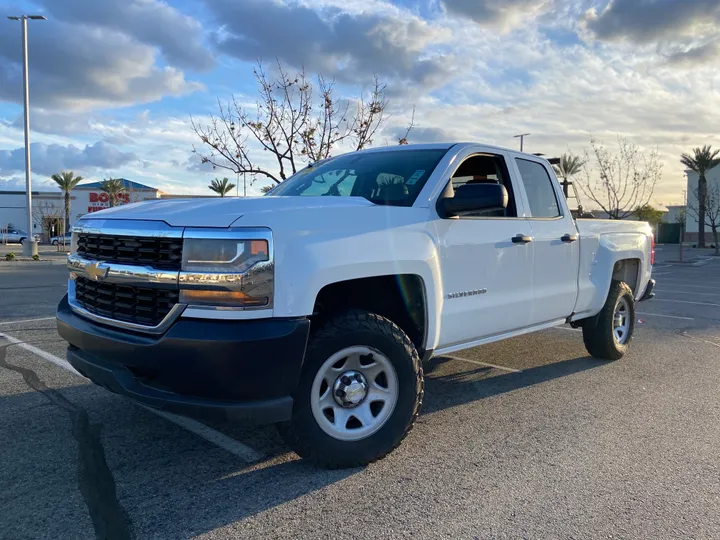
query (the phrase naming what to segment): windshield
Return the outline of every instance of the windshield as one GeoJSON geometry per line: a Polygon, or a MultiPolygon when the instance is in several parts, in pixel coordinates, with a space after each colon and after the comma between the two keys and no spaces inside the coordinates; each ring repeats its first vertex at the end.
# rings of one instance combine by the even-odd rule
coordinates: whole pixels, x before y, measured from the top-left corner
{"type": "Polygon", "coordinates": [[[430,175],[448,149],[425,150],[398,150],[394,151],[349,153],[310,166],[302,170],[272,190],[269,194],[275,196],[356,196],[363,197],[377,204],[411,207],[430,175]]]}

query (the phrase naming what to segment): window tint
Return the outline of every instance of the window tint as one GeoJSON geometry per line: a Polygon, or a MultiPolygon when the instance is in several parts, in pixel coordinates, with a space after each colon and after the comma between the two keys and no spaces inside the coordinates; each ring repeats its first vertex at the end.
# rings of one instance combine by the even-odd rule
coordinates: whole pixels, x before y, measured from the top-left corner
{"type": "Polygon", "coordinates": [[[518,158],[516,160],[524,187],[527,194],[529,204],[532,217],[541,218],[548,218],[559,217],[561,214],[552,181],[545,167],[539,163],[518,158]]]}
{"type": "Polygon", "coordinates": [[[451,178],[451,183],[453,190],[465,184],[490,183],[503,185],[508,193],[508,205],[505,210],[493,211],[489,212],[485,211],[479,212],[477,216],[467,215],[463,217],[517,217],[514,194],[504,158],[497,155],[484,154],[471,156],[460,165],[451,178]]]}

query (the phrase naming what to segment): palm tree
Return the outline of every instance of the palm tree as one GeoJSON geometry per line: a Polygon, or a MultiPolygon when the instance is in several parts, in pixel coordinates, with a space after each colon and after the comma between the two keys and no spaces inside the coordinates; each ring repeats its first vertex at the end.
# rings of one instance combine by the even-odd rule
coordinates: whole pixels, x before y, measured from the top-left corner
{"type": "Polygon", "coordinates": [[[683,153],[681,157],[681,163],[689,169],[695,172],[699,175],[698,191],[698,214],[699,232],[698,247],[705,248],[705,218],[707,203],[707,183],[706,172],[720,164],[720,158],[716,157],[720,154],[720,150],[712,150],[711,146],[706,145],[701,148],[695,148],[692,155],[683,153]]]}
{"type": "Polygon", "coordinates": [[[120,195],[125,192],[126,188],[124,181],[119,178],[111,178],[103,180],[100,184],[100,189],[104,192],[108,194],[109,198],[110,207],[115,207],[118,203],[120,195]]]}
{"type": "Polygon", "coordinates": [[[208,187],[209,189],[223,197],[234,188],[236,187],[235,184],[230,183],[229,179],[225,177],[221,180],[213,179],[208,187]]]}
{"type": "MultiPolygon", "coordinates": [[[[71,204],[70,191],[84,178],[80,176],[75,177],[73,171],[62,171],[64,172],[53,174],[50,178],[55,181],[64,194],[64,213],[65,217],[63,233],[67,231],[70,223],[70,214],[71,204]]],[[[59,230],[57,234],[61,234],[59,230]]]]}
{"type": "Polygon", "coordinates": [[[569,179],[581,171],[584,164],[578,156],[574,156],[570,154],[563,154],[558,164],[553,165],[553,169],[555,170],[557,176],[564,181],[569,179]]]}

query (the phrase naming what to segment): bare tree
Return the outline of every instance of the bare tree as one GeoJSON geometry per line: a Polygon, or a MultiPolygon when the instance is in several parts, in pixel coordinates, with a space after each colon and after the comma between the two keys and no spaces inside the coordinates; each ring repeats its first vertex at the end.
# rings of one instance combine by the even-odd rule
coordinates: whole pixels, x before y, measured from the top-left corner
{"type": "Polygon", "coordinates": [[[585,195],[603,209],[611,219],[624,219],[632,215],[638,207],[645,207],[650,202],[656,185],[660,179],[662,168],[657,150],[645,152],[625,138],[618,136],[618,153],[612,153],[600,142],[593,139],[591,143],[591,153],[586,152],[584,170],[584,178],[578,184],[585,195]]]}
{"type": "Polygon", "coordinates": [[[405,132],[398,140],[398,145],[405,145],[409,144],[408,138],[410,133],[415,126],[415,113],[416,111],[414,106],[413,108],[410,121],[407,126],[405,132]]]}
{"type": "Polygon", "coordinates": [[[355,100],[340,100],[335,97],[334,82],[326,80],[321,74],[317,79],[317,93],[303,70],[293,76],[277,61],[277,75],[270,77],[259,63],[253,71],[258,85],[259,98],[254,108],[241,104],[234,96],[227,104],[218,100],[219,115],[211,117],[209,125],[200,124],[191,118],[192,128],[204,145],[199,148],[193,147],[193,152],[199,155],[201,162],[239,174],[244,173],[266,178],[278,185],[308,162],[314,162],[330,157],[334,148],[341,143],[356,151],[372,144],[374,136],[387,119],[386,110],[389,103],[385,97],[386,86],[376,76],[370,93],[355,100]],[[266,167],[257,157],[254,148],[267,152],[274,158],[276,168],[266,167]]]}
{"type": "Polygon", "coordinates": [[[55,205],[48,201],[42,201],[38,204],[33,206],[33,221],[40,226],[42,232],[47,233],[49,239],[52,235],[59,235],[65,232],[64,227],[65,222],[62,208],[55,205]]]}
{"type": "Polygon", "coordinates": [[[720,236],[719,232],[720,226],[720,184],[709,185],[705,187],[704,207],[700,207],[700,188],[695,188],[695,203],[687,205],[687,211],[694,216],[699,223],[702,215],[704,218],[704,224],[708,226],[712,231],[715,248],[715,255],[720,257],[720,236]]]}

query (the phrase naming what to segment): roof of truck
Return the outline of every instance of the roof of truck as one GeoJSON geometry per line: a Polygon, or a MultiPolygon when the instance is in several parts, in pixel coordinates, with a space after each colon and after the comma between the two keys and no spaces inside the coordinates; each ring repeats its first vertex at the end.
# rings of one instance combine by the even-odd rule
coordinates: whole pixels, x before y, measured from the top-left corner
{"type": "Polygon", "coordinates": [[[536,159],[545,159],[547,158],[526,152],[521,152],[517,150],[509,148],[497,146],[480,142],[445,142],[443,143],[415,144],[399,145],[394,145],[370,148],[362,150],[360,152],[379,152],[399,150],[449,150],[452,148],[459,150],[466,147],[475,146],[481,146],[489,150],[506,152],[510,152],[516,155],[524,155],[536,159]]]}

